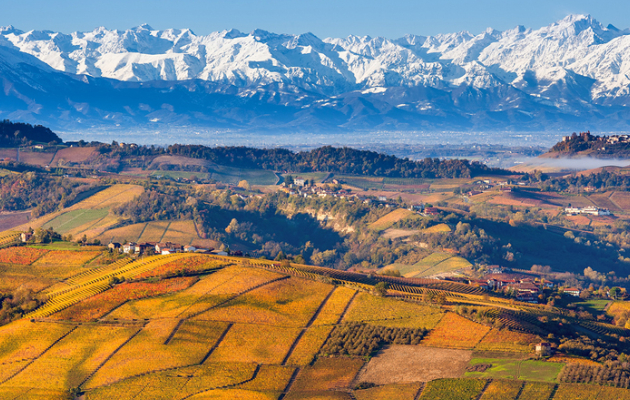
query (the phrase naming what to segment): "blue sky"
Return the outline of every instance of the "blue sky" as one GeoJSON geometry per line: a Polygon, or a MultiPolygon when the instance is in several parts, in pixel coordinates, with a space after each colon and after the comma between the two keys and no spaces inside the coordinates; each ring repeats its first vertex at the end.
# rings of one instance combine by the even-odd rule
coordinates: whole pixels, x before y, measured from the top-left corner
{"type": "Polygon", "coordinates": [[[191,28],[197,35],[233,28],[246,32],[258,28],[280,33],[297,33],[311,32],[320,37],[340,37],[352,34],[397,38],[407,33],[426,35],[467,30],[474,34],[479,33],[488,27],[503,30],[519,25],[536,28],[547,25],[572,13],[590,14],[605,25],[611,23],[619,28],[629,28],[630,2],[617,0],[518,0],[435,0],[431,1],[415,0],[232,0],[225,1],[176,0],[1,0],[0,25],[13,25],[21,30],[42,29],[65,32],[92,30],[100,25],[112,29],[126,29],[146,23],[157,29],[176,28],[191,28]]]}

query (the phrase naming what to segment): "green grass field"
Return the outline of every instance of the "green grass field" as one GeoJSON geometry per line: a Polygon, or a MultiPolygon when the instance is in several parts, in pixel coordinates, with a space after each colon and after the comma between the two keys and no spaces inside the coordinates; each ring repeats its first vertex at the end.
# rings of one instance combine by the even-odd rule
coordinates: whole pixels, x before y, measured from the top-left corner
{"type": "Polygon", "coordinates": [[[46,228],[51,227],[56,231],[62,234],[66,233],[85,224],[96,221],[103,218],[108,215],[109,210],[105,208],[99,209],[80,209],[67,212],[57,217],[45,224],[46,228]]]}
{"type": "Polygon", "coordinates": [[[485,358],[473,358],[470,363],[471,365],[482,364],[490,364],[493,366],[482,372],[466,372],[464,377],[477,378],[490,378],[513,379],[518,379],[530,381],[551,382],[555,382],[559,373],[564,366],[562,363],[553,363],[541,361],[509,359],[485,358]]]}
{"type": "Polygon", "coordinates": [[[610,303],[610,300],[602,300],[592,299],[594,300],[581,301],[575,303],[577,307],[583,307],[587,311],[594,313],[599,313],[603,312],[607,304],[610,303]]]}

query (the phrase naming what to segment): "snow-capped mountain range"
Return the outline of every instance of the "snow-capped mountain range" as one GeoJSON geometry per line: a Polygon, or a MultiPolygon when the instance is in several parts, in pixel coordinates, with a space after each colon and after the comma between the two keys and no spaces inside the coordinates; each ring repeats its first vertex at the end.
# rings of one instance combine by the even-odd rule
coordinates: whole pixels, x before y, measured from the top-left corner
{"type": "Polygon", "coordinates": [[[287,35],[258,30],[248,33],[230,30],[199,37],[189,30],[154,30],[148,24],[124,31],[99,28],[89,32],[67,34],[45,31],[24,32],[10,26],[0,29],[0,73],[4,90],[0,102],[0,118],[44,123],[58,129],[74,130],[96,127],[150,126],[154,127],[191,126],[252,130],[312,131],[343,130],[553,130],[564,131],[584,129],[627,130],[630,117],[630,31],[602,25],[590,16],[572,15],[536,31],[519,26],[502,32],[490,28],[478,35],[462,32],[427,37],[411,35],[398,39],[356,37],[320,39],[313,34],[287,35]]]}

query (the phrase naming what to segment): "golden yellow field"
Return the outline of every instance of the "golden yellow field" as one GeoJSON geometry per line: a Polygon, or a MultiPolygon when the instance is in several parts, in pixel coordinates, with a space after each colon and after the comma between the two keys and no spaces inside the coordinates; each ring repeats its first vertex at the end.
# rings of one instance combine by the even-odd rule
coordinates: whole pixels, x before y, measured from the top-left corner
{"type": "Polygon", "coordinates": [[[303,369],[294,384],[292,391],[297,395],[303,392],[324,391],[346,386],[352,381],[363,364],[363,360],[356,358],[320,358],[313,365],[303,369]]]}
{"type": "Polygon", "coordinates": [[[374,230],[379,232],[391,227],[395,223],[401,220],[409,218],[421,218],[420,216],[409,210],[405,209],[397,209],[387,214],[369,225],[370,229],[374,230]]]}
{"type": "Polygon", "coordinates": [[[493,380],[488,387],[481,398],[483,400],[515,400],[521,389],[524,383],[520,381],[510,380],[493,380]]]}
{"type": "Polygon", "coordinates": [[[0,368],[0,382],[5,382],[25,368],[33,361],[29,359],[25,359],[27,360],[15,361],[11,362],[2,364],[2,368],[0,368]]]}
{"type": "Polygon", "coordinates": [[[193,322],[187,321],[182,324],[166,346],[165,343],[175,329],[181,323],[176,319],[162,319],[151,321],[130,341],[118,352],[87,382],[86,387],[92,388],[113,383],[136,375],[168,368],[188,366],[199,363],[210,349],[216,342],[226,328],[228,324],[217,322],[193,322]]]}
{"type": "Polygon", "coordinates": [[[71,207],[70,209],[99,208],[110,207],[130,201],[144,192],[143,186],[122,184],[117,184],[103,190],[71,207]]]}
{"type": "Polygon", "coordinates": [[[313,323],[313,325],[329,325],[336,324],[349,303],[357,292],[355,290],[341,286],[337,286],[334,291],[320,312],[317,318],[313,323]]]}
{"type": "Polygon", "coordinates": [[[123,243],[131,241],[132,242],[137,242],[139,238],[147,223],[139,223],[117,228],[107,230],[103,232],[96,237],[98,239],[103,243],[109,243],[110,241],[114,242],[123,243]]]}
{"type": "Polygon", "coordinates": [[[437,253],[434,253],[421,261],[410,268],[403,269],[405,277],[427,277],[442,274],[446,274],[450,273],[471,267],[471,263],[462,257],[450,255],[449,257],[442,261],[436,263],[428,262],[428,260],[437,253]]]}
{"type": "Polygon", "coordinates": [[[524,399],[543,400],[548,399],[551,394],[553,390],[554,385],[545,383],[537,382],[526,382],[523,387],[520,398],[524,399]]]}
{"type": "Polygon", "coordinates": [[[562,354],[554,354],[546,361],[568,364],[575,364],[591,366],[597,367],[602,365],[595,361],[585,358],[569,357],[562,354]]]}
{"type": "Polygon", "coordinates": [[[271,325],[292,326],[304,326],[309,320],[318,308],[331,289],[330,285],[296,278],[289,278],[259,288],[221,306],[208,311],[200,315],[195,319],[208,320],[215,320],[248,323],[258,323],[271,325]]]}
{"type": "Polygon", "coordinates": [[[255,379],[249,382],[237,386],[239,389],[268,392],[272,391],[277,392],[284,390],[295,370],[295,368],[290,366],[270,365],[262,365],[255,379]]]}
{"type": "Polygon", "coordinates": [[[0,279],[0,292],[5,293],[9,293],[15,290],[21,286],[28,289],[38,292],[46,288],[55,283],[55,279],[51,277],[43,277],[41,276],[35,277],[31,274],[17,271],[13,268],[8,268],[2,272],[2,279],[0,279]]]}
{"type": "Polygon", "coordinates": [[[223,269],[205,277],[186,290],[170,295],[153,298],[131,301],[116,310],[106,318],[111,319],[134,319],[157,318],[189,318],[205,311],[218,304],[231,298],[241,292],[281,277],[279,274],[269,271],[236,266],[223,269]]]}
{"type": "Polygon", "coordinates": [[[444,314],[444,312],[438,308],[396,300],[373,296],[366,293],[360,293],[353,301],[344,319],[345,322],[366,322],[374,325],[394,327],[421,328],[430,329],[436,326],[444,314]]]}
{"type": "Polygon", "coordinates": [[[257,392],[238,389],[231,389],[227,390],[219,389],[202,393],[191,398],[191,400],[276,400],[277,398],[276,393],[261,392],[257,392]]]}
{"type": "Polygon", "coordinates": [[[12,387],[6,386],[4,387],[0,387],[0,398],[5,399],[16,399],[39,400],[68,400],[68,391],[53,391],[36,388],[32,388],[12,387]]]}
{"type": "Polygon", "coordinates": [[[53,250],[45,254],[33,264],[37,266],[60,265],[78,267],[83,265],[100,255],[102,252],[94,251],[57,251],[53,250]]]}
{"type": "Polygon", "coordinates": [[[413,400],[421,385],[420,383],[409,383],[405,384],[392,384],[361,390],[356,390],[354,394],[357,400],[379,400],[383,399],[394,400],[413,400]]]}
{"type": "Polygon", "coordinates": [[[425,233],[436,233],[447,232],[451,232],[451,230],[449,226],[443,223],[436,225],[425,229],[420,232],[425,233]]]}
{"type": "Polygon", "coordinates": [[[470,349],[476,346],[484,337],[490,331],[489,327],[473,322],[454,313],[448,312],[439,323],[425,338],[422,342],[424,346],[451,348],[470,349]]]}
{"type": "Polygon", "coordinates": [[[197,232],[193,220],[185,220],[181,221],[172,221],[165,235],[163,240],[181,244],[183,245],[187,245],[192,243],[192,241],[198,239],[197,232]]]}
{"type": "Polygon", "coordinates": [[[497,329],[492,329],[475,348],[476,350],[495,351],[506,351],[531,352],[530,345],[541,342],[541,338],[535,335],[531,334],[510,331],[505,329],[501,330],[497,329]]]}
{"type": "Polygon", "coordinates": [[[621,301],[617,302],[613,302],[607,309],[607,314],[614,316],[619,315],[625,312],[630,313],[630,303],[621,301]]]}
{"type": "Polygon", "coordinates": [[[4,364],[22,360],[31,360],[37,357],[56,341],[72,330],[73,326],[53,323],[34,323],[24,320],[20,320],[7,325],[0,327],[0,364],[4,364]]]}
{"type": "Polygon", "coordinates": [[[333,328],[332,326],[327,326],[313,326],[309,328],[301,338],[296,347],[287,361],[287,365],[292,365],[305,366],[310,364],[325,342],[333,328]]]}
{"type": "Polygon", "coordinates": [[[224,362],[228,361],[247,362],[255,362],[263,364],[280,364],[288,352],[292,344],[300,332],[299,328],[290,328],[273,326],[261,324],[234,324],[230,329],[221,343],[209,358],[209,362],[224,362]]]}
{"type": "Polygon", "coordinates": [[[170,223],[169,221],[158,221],[154,222],[149,222],[142,233],[140,237],[138,238],[138,242],[161,242],[164,235],[170,223]]]}
{"type": "Polygon", "coordinates": [[[592,385],[574,384],[564,384],[559,386],[558,390],[553,398],[556,400],[618,400],[627,399],[629,396],[627,390],[616,388],[592,385]]]}
{"type": "Polygon", "coordinates": [[[256,365],[252,363],[240,363],[231,362],[227,363],[210,363],[156,372],[125,379],[114,384],[101,387],[87,391],[87,399],[97,400],[157,400],[162,399],[166,400],[199,394],[203,394],[213,389],[228,386],[236,386],[251,379],[256,369],[256,365]]]}
{"type": "Polygon", "coordinates": [[[24,387],[34,387],[57,390],[63,390],[69,387],[77,387],[118,347],[134,333],[134,329],[122,327],[98,326],[83,325],[78,327],[41,357],[37,359],[22,372],[6,383],[11,386],[24,387]]]}

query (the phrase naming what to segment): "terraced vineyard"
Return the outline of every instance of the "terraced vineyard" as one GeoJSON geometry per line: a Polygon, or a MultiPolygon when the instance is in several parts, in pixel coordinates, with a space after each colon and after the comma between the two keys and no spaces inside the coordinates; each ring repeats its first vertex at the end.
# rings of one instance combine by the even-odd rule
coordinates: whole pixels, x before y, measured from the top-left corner
{"type": "Polygon", "coordinates": [[[458,294],[469,295],[476,295],[480,300],[484,293],[483,289],[477,287],[456,282],[432,279],[412,278],[400,278],[376,275],[371,277],[364,274],[338,270],[323,267],[319,267],[296,264],[292,264],[284,267],[277,263],[271,262],[262,262],[258,260],[251,260],[251,265],[279,271],[296,276],[312,279],[321,279],[322,276],[330,278],[333,283],[349,283],[363,285],[367,288],[374,285],[379,282],[387,282],[393,290],[414,295],[421,295],[426,292],[433,293],[449,292],[452,297],[461,298],[458,294]]]}
{"type": "Polygon", "coordinates": [[[582,321],[580,324],[588,329],[600,334],[611,335],[609,334],[623,335],[627,334],[627,330],[621,328],[614,325],[598,322],[592,321],[582,321]]]}
{"type": "Polygon", "coordinates": [[[110,288],[110,281],[112,278],[125,279],[129,279],[166,263],[194,256],[194,255],[180,253],[166,256],[157,256],[147,257],[141,260],[128,263],[122,261],[112,269],[110,268],[103,270],[99,269],[86,272],[83,276],[75,278],[74,284],[68,288],[48,293],[49,299],[44,306],[26,315],[27,318],[42,318],[64,309],[80,301],[104,291],[110,288]]]}
{"type": "Polygon", "coordinates": [[[0,233],[0,248],[12,245],[18,242],[20,237],[20,232],[10,231],[7,231],[0,233]]]}

